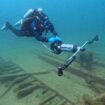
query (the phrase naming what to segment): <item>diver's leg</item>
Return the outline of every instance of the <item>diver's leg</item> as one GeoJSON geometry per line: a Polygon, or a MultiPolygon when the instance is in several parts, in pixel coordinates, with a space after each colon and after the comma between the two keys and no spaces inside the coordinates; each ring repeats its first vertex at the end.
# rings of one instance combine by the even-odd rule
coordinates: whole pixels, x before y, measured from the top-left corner
{"type": "Polygon", "coordinates": [[[11,32],[12,32],[17,36],[23,36],[23,32],[22,34],[21,30],[19,30],[14,27],[10,25],[8,28],[11,32]]]}
{"type": "Polygon", "coordinates": [[[8,29],[12,32],[17,36],[25,36],[25,33],[21,30],[19,30],[14,27],[8,23],[8,29]]]}
{"type": "Polygon", "coordinates": [[[7,31],[8,29],[12,32],[17,36],[26,36],[27,32],[26,34],[25,31],[19,30],[17,29],[8,22],[5,23],[7,31]]]}

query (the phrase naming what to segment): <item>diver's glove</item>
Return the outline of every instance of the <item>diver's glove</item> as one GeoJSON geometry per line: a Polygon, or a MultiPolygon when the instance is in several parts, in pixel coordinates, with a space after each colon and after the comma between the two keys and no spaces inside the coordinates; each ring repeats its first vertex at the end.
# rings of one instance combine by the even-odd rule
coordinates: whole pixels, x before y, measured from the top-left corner
{"type": "Polygon", "coordinates": [[[49,37],[48,42],[54,43],[53,42],[57,41],[61,41],[62,42],[61,38],[57,36],[54,36],[50,38],[49,37]]]}

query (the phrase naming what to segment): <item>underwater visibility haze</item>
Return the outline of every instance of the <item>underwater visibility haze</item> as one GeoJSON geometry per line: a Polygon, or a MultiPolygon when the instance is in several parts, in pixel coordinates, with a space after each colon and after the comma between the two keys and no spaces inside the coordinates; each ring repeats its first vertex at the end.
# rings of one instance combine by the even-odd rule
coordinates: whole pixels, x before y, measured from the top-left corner
{"type": "MultiPolygon", "coordinates": [[[[70,57],[72,53],[64,52],[58,55],[51,52],[48,50],[49,44],[45,43],[45,46],[33,37],[18,37],[8,30],[4,31],[0,30],[0,105],[88,105],[104,105],[105,103],[105,44],[105,0],[0,0],[0,28],[6,21],[10,22],[13,26],[18,20],[22,19],[24,15],[29,9],[33,9],[42,8],[44,13],[48,16],[50,20],[53,24],[63,43],[70,44],[74,44],[80,46],[86,41],[92,39],[95,35],[99,35],[99,40],[90,45],[86,45],[86,51],[77,54],[76,60],[65,70],[63,76],[58,76],[56,70],[58,66],[64,64],[68,57],[70,57]]],[[[50,33],[46,36],[50,37],[53,35],[50,33]]]]}

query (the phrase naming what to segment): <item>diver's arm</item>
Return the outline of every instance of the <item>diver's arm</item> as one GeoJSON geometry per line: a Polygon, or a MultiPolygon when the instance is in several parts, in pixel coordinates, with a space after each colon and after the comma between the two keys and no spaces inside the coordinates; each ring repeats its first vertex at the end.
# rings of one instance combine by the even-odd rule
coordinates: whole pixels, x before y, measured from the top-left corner
{"type": "Polygon", "coordinates": [[[47,15],[45,13],[41,12],[40,15],[45,19],[43,20],[48,21],[49,19],[47,15]]]}

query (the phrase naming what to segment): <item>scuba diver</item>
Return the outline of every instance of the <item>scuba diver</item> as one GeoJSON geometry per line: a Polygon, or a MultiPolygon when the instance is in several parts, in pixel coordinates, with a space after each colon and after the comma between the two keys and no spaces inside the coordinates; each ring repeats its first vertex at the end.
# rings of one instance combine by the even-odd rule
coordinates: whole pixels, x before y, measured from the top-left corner
{"type": "Polygon", "coordinates": [[[29,9],[24,16],[23,19],[22,19],[15,23],[15,25],[13,26],[8,22],[7,21],[1,29],[2,30],[8,30],[8,29],[13,32],[16,36],[20,36],[35,37],[38,41],[47,42],[52,42],[52,37],[51,39],[43,36],[41,35],[45,32],[47,34],[49,30],[53,35],[54,37],[53,36],[53,40],[60,39],[58,36],[57,32],[56,32],[54,27],[52,23],[50,21],[48,17],[44,12],[43,14],[42,8],[37,8],[39,9],[29,9]],[[14,27],[19,25],[21,26],[20,30],[14,27]]]}
{"type": "MultiPolygon", "coordinates": [[[[85,42],[82,46],[78,46],[73,44],[63,44],[61,39],[55,30],[54,26],[53,25],[50,21],[47,15],[44,13],[43,12],[41,8],[37,8],[39,9],[29,9],[22,19],[15,23],[15,25],[13,26],[8,22],[6,22],[4,26],[0,29],[3,30],[8,30],[8,29],[13,32],[16,36],[20,36],[35,37],[38,41],[45,42],[49,42],[51,43],[50,47],[50,51],[54,53],[55,54],[61,54],[63,52],[71,52],[74,54],[68,58],[64,65],[58,67],[57,70],[58,75],[61,76],[63,75],[63,70],[65,70],[74,60],[75,62],[76,55],[81,51],[85,51],[85,50],[84,46],[88,44],[92,44],[94,41],[98,41],[98,35],[97,35],[91,40],[85,42]],[[50,31],[53,35],[53,37],[47,38],[49,37],[42,36],[45,31],[45,34],[49,33],[47,32],[50,31]],[[14,27],[19,25],[21,26],[20,30],[14,27]]],[[[46,45],[45,47],[47,48],[46,45]]]]}

